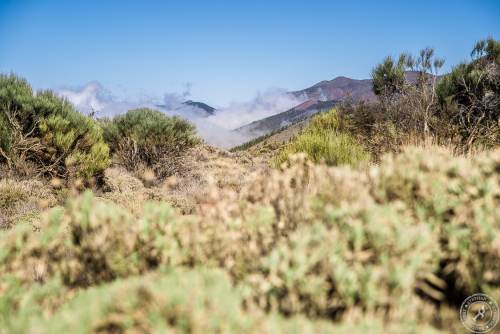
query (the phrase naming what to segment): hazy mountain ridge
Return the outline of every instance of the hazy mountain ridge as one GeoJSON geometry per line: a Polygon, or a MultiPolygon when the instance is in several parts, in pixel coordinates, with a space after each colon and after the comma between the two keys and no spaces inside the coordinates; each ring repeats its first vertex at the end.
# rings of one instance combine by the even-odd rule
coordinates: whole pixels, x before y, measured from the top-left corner
{"type": "Polygon", "coordinates": [[[320,101],[315,101],[311,99],[291,109],[251,123],[235,129],[234,131],[246,134],[254,137],[268,133],[299,122],[310,117],[320,111],[328,109],[341,102],[340,100],[320,101]]]}
{"type": "Polygon", "coordinates": [[[363,101],[368,102],[376,100],[376,97],[372,89],[372,80],[370,79],[357,80],[342,76],[340,76],[328,81],[322,81],[308,88],[302,90],[291,92],[295,97],[304,96],[309,99],[318,101],[341,100],[349,98],[357,102],[363,101]]]}
{"type": "Polygon", "coordinates": [[[328,81],[329,80],[322,81],[308,88],[301,90],[288,93],[297,98],[305,98],[304,102],[286,111],[250,123],[233,130],[236,132],[243,133],[250,136],[260,136],[280,129],[288,125],[294,124],[310,117],[318,112],[328,109],[348,99],[356,103],[361,101],[368,102],[376,101],[376,97],[372,90],[372,79],[358,80],[340,76],[328,81]]]}
{"type": "Polygon", "coordinates": [[[195,107],[199,109],[201,109],[206,112],[207,116],[214,115],[216,111],[216,109],[202,102],[201,102],[189,100],[182,103],[185,105],[195,107]]]}
{"type": "MultiPolygon", "coordinates": [[[[273,131],[276,131],[289,125],[294,124],[310,117],[318,112],[328,109],[342,102],[348,101],[354,103],[371,103],[376,101],[377,97],[373,91],[373,83],[372,79],[354,79],[343,76],[339,76],[331,80],[325,80],[303,90],[293,91],[288,93],[294,97],[306,99],[304,102],[286,111],[249,123],[234,130],[236,132],[244,134],[251,137],[255,137],[267,134],[273,131]]],[[[414,71],[406,71],[406,79],[410,82],[415,82],[417,78],[418,72],[414,71]]]]}

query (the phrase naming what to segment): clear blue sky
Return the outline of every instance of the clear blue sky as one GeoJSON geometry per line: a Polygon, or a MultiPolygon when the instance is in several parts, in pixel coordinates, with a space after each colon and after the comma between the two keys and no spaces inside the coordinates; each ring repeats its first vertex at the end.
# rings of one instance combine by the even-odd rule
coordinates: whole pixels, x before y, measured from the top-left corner
{"type": "Polygon", "coordinates": [[[80,86],[95,79],[111,89],[150,94],[162,94],[166,92],[181,92],[187,82],[192,83],[192,97],[216,105],[250,98],[258,91],[273,87],[301,89],[320,81],[342,75],[357,78],[367,78],[373,65],[387,55],[405,51],[416,52],[420,47],[431,46],[447,60],[447,67],[466,59],[475,41],[488,36],[500,38],[500,1],[318,1],[260,1],[134,1],[90,0],[84,1],[0,0],[0,72],[15,72],[25,77],[37,88],[59,88],[65,86],[80,86]]]}

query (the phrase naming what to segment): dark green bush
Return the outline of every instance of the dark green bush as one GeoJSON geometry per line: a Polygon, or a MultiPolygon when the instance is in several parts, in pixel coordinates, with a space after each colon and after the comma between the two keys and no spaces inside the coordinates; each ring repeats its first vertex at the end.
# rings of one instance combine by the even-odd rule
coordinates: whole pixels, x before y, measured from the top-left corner
{"type": "Polygon", "coordinates": [[[477,43],[472,53],[474,59],[469,63],[457,65],[450,74],[438,76],[438,71],[445,62],[441,59],[435,57],[433,49],[422,49],[415,59],[412,55],[402,54],[397,61],[388,57],[372,71],[373,89],[379,100],[370,104],[350,105],[346,104],[339,107],[340,118],[346,121],[350,133],[364,143],[376,162],[385,152],[398,152],[404,145],[426,145],[430,143],[449,146],[456,153],[463,154],[484,147],[490,148],[500,144],[500,41],[489,39],[477,43]]]}
{"type": "Polygon", "coordinates": [[[6,162],[10,168],[21,173],[35,172],[39,174],[47,174],[55,176],[88,178],[101,172],[107,167],[109,158],[109,150],[103,139],[102,130],[95,121],[77,112],[71,104],[55,95],[50,91],[41,91],[35,94],[27,82],[14,75],[0,75],[0,162],[6,162]]]}
{"type": "Polygon", "coordinates": [[[189,122],[178,117],[169,117],[160,111],[144,108],[129,111],[125,114],[117,116],[110,120],[103,120],[104,137],[120,162],[130,169],[136,171],[142,167],[152,168],[157,175],[162,177],[170,175],[179,168],[177,160],[186,150],[199,142],[194,126],[189,122]]]}
{"type": "Polygon", "coordinates": [[[456,126],[465,145],[470,146],[475,143],[479,143],[488,146],[500,145],[500,41],[489,39],[478,42],[472,53],[476,58],[471,63],[463,63],[455,67],[452,72],[442,78],[437,87],[437,93],[445,116],[448,121],[456,126]]]}
{"type": "Polygon", "coordinates": [[[403,88],[405,81],[405,57],[400,57],[397,62],[391,57],[386,57],[383,62],[374,68],[371,75],[373,82],[373,90],[375,94],[384,97],[390,97],[402,93],[403,88]]]}

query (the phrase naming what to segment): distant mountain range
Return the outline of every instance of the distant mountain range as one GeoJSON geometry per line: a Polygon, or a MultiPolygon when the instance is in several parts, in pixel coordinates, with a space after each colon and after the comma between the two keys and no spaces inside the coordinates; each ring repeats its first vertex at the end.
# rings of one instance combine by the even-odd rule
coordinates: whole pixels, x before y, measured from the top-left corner
{"type": "Polygon", "coordinates": [[[195,115],[198,117],[208,117],[214,115],[216,111],[216,109],[202,102],[192,101],[193,100],[188,100],[176,105],[170,106],[159,104],[154,105],[160,109],[167,110],[174,110],[182,114],[189,113],[195,115]]]}
{"type": "Polygon", "coordinates": [[[341,76],[329,81],[322,81],[308,88],[288,93],[295,97],[305,99],[305,101],[291,109],[251,123],[234,130],[235,131],[252,137],[259,136],[278,130],[286,126],[297,123],[321,111],[331,108],[349,98],[352,102],[371,102],[376,100],[376,97],[372,90],[372,80],[368,79],[364,80],[357,80],[341,76]]]}
{"type": "Polygon", "coordinates": [[[233,131],[238,132],[250,137],[257,137],[280,129],[299,122],[323,110],[329,109],[342,101],[338,100],[320,101],[310,99],[289,110],[253,122],[238,128],[233,131]]]}
{"type": "Polygon", "coordinates": [[[376,100],[376,97],[372,89],[372,79],[358,80],[341,76],[329,81],[322,81],[306,89],[293,92],[290,93],[297,97],[304,97],[309,100],[318,101],[326,101],[335,100],[342,101],[349,98],[356,102],[360,102],[363,101],[368,102],[376,100]]]}
{"type": "MultiPolygon", "coordinates": [[[[356,103],[364,102],[368,103],[376,101],[377,98],[372,89],[372,79],[367,79],[359,80],[348,78],[343,76],[339,76],[331,80],[322,81],[308,88],[299,91],[289,92],[292,96],[305,99],[305,101],[291,109],[251,123],[235,129],[234,131],[253,137],[264,135],[271,132],[276,131],[288,125],[297,123],[312,116],[317,113],[331,108],[336,105],[347,100],[356,103]]],[[[409,82],[415,82],[417,77],[417,72],[409,71],[404,74],[409,82]]]]}
{"type": "Polygon", "coordinates": [[[206,112],[207,116],[214,115],[216,111],[216,109],[202,102],[192,101],[193,100],[190,100],[183,102],[183,104],[184,105],[195,107],[201,109],[206,112]]]}
{"type": "MultiPolygon", "coordinates": [[[[372,79],[366,79],[358,80],[342,76],[329,80],[322,81],[308,88],[301,90],[289,92],[292,97],[304,100],[302,103],[288,110],[282,112],[250,123],[233,130],[247,138],[251,138],[261,136],[269,133],[300,122],[319,112],[329,109],[340,103],[347,101],[354,103],[358,103],[363,102],[368,103],[376,101],[377,98],[372,89],[372,79]]],[[[187,100],[177,109],[182,110],[185,106],[190,107],[190,111],[195,113],[202,117],[208,117],[214,115],[218,110],[202,102],[187,100]]],[[[406,76],[407,80],[414,83],[417,77],[417,72],[407,71],[406,76]]]]}

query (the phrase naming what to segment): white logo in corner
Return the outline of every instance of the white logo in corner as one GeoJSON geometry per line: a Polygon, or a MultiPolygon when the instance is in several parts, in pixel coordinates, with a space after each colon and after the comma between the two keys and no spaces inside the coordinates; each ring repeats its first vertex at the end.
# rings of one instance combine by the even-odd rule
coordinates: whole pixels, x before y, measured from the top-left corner
{"type": "Polygon", "coordinates": [[[499,310],[497,302],[487,295],[479,293],[470,296],[463,301],[460,310],[460,319],[463,325],[470,331],[474,333],[486,333],[492,330],[497,324],[499,320],[499,310]]]}

